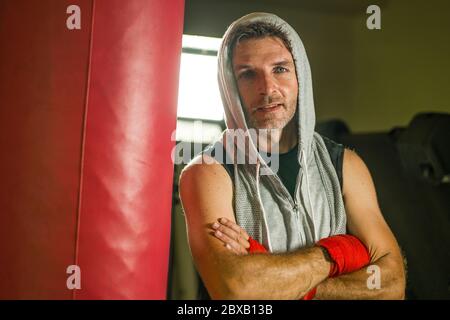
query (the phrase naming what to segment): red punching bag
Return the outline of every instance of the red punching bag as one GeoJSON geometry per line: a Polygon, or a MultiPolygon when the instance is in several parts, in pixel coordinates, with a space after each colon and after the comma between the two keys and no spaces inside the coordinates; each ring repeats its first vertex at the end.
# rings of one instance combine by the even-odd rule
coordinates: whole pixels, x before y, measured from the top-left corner
{"type": "Polygon", "coordinates": [[[43,0],[39,1],[7,0],[0,3],[0,143],[1,151],[0,164],[2,179],[0,186],[0,299],[165,299],[168,273],[173,167],[171,152],[175,142],[170,139],[176,125],[176,107],[184,5],[184,0],[43,0]],[[69,282],[81,285],[80,290],[69,286],[69,282]],[[74,272],[67,267],[74,265],[80,268],[74,272]]]}

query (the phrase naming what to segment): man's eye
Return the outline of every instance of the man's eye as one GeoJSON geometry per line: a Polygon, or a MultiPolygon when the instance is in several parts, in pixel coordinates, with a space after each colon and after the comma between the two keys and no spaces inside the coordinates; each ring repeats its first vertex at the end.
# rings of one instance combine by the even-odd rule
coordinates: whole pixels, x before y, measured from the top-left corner
{"type": "Polygon", "coordinates": [[[240,79],[242,78],[246,79],[250,79],[255,76],[253,75],[256,74],[252,71],[248,70],[249,71],[245,71],[241,73],[240,73],[238,78],[240,79]]]}
{"type": "Polygon", "coordinates": [[[277,66],[276,68],[275,66],[274,72],[277,73],[282,73],[290,71],[287,68],[279,66],[277,66]]]}

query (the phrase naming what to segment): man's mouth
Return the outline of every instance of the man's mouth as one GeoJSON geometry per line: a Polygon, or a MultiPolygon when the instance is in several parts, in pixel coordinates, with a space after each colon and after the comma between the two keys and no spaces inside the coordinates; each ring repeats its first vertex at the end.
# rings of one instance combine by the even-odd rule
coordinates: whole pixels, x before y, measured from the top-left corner
{"type": "Polygon", "coordinates": [[[282,108],[283,104],[279,103],[281,104],[272,104],[264,106],[258,107],[256,110],[256,112],[261,113],[259,112],[266,113],[273,112],[278,110],[282,108]]]}

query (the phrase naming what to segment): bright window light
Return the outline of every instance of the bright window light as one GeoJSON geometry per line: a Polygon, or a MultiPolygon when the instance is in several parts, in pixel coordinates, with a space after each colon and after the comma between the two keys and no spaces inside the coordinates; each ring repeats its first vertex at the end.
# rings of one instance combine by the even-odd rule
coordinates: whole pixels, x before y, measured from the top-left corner
{"type": "Polygon", "coordinates": [[[182,42],[182,47],[185,48],[194,48],[198,49],[207,50],[218,51],[221,43],[221,38],[207,37],[199,36],[187,35],[183,35],[182,42]]]}
{"type": "Polygon", "coordinates": [[[202,119],[219,121],[223,120],[223,108],[218,87],[217,74],[217,52],[220,45],[221,39],[217,38],[183,35],[183,52],[181,56],[181,63],[178,102],[178,117],[197,119],[202,119]]]}

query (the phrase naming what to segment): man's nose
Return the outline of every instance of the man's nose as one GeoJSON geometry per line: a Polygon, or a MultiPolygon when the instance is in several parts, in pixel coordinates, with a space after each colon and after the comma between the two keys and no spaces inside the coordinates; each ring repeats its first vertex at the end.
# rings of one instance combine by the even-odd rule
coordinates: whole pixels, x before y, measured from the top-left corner
{"type": "Polygon", "coordinates": [[[276,90],[277,89],[277,85],[273,75],[264,73],[260,75],[258,83],[258,93],[261,95],[269,95],[273,94],[276,90]]]}

